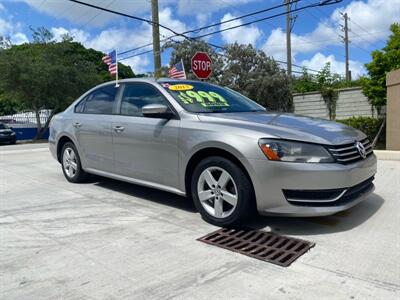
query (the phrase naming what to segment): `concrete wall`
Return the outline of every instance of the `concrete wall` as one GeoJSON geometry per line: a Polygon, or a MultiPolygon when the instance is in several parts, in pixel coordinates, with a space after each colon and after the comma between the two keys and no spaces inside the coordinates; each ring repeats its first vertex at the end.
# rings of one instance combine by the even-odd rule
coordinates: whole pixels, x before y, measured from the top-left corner
{"type": "MultiPolygon", "coordinates": [[[[376,111],[371,111],[371,106],[366,98],[362,93],[361,88],[355,87],[357,88],[347,88],[339,90],[339,96],[336,109],[336,119],[343,119],[355,116],[376,116],[376,111]]],[[[308,92],[310,93],[298,94],[294,94],[293,97],[294,105],[296,114],[329,119],[329,114],[325,104],[319,92],[308,92]]]]}
{"type": "Polygon", "coordinates": [[[387,73],[386,83],[387,85],[387,110],[386,141],[386,150],[400,150],[400,69],[387,73]]]}

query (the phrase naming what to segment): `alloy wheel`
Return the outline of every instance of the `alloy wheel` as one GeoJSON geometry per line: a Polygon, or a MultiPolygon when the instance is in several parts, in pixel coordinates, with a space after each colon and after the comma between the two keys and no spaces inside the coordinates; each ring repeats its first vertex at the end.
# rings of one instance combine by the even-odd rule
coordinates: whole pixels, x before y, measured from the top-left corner
{"type": "Polygon", "coordinates": [[[66,174],[66,175],[70,178],[74,177],[77,172],[77,160],[76,155],[73,149],[69,147],[65,149],[63,153],[63,167],[66,174]]]}
{"type": "Polygon", "coordinates": [[[236,184],[232,176],[225,170],[219,167],[212,166],[205,169],[199,176],[197,187],[197,193],[201,204],[208,214],[216,218],[225,218],[231,215],[234,211],[237,205],[238,199],[238,192],[236,184]]]}

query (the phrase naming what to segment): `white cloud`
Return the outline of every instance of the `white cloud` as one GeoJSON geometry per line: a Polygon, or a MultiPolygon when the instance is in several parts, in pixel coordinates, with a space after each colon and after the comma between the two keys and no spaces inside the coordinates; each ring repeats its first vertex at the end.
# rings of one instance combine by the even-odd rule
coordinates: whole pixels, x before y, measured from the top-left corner
{"type": "Polygon", "coordinates": [[[21,32],[21,24],[19,23],[14,23],[10,21],[5,20],[1,18],[0,19],[0,36],[9,37],[12,43],[13,44],[17,45],[28,42],[28,39],[25,34],[21,32]]]}
{"type": "MultiPolygon", "coordinates": [[[[101,27],[116,19],[120,19],[123,17],[106,12],[102,12],[99,14],[100,10],[82,5],[80,4],[67,1],[46,1],[46,2],[35,0],[18,0],[25,2],[35,9],[48,15],[59,18],[64,18],[74,24],[84,24],[90,20],[91,20],[89,25],[101,27]]],[[[112,1],[86,0],[87,3],[128,14],[139,15],[149,11],[150,9],[150,3],[147,1],[112,1]]]]}
{"type": "Polygon", "coordinates": [[[350,19],[349,26],[351,30],[349,34],[353,43],[362,44],[366,44],[377,41],[382,39],[386,39],[389,33],[389,26],[395,22],[400,22],[400,0],[369,0],[365,2],[361,1],[354,1],[345,7],[337,9],[334,11],[331,17],[332,21],[336,23],[342,23],[340,12],[347,12],[350,19]],[[357,35],[360,35],[364,38],[361,38],[357,35]]]}
{"type": "MultiPolygon", "coordinates": [[[[257,27],[253,25],[248,25],[250,26],[246,26],[221,32],[222,38],[224,42],[228,43],[232,43],[236,42],[240,44],[250,44],[255,45],[255,44],[261,35],[261,31],[257,27]]],[[[227,23],[225,23],[220,26],[220,31],[230,27],[240,25],[243,23],[240,19],[227,23]]],[[[225,14],[221,20],[221,22],[234,18],[230,13],[225,14]]]]}
{"type": "MultiPolygon", "coordinates": [[[[294,58],[297,53],[308,53],[316,51],[328,46],[329,45],[339,45],[340,43],[337,33],[326,23],[321,22],[317,26],[314,31],[311,32],[304,35],[300,35],[292,33],[291,37],[292,43],[292,54],[294,58]]],[[[277,59],[286,59],[286,32],[282,28],[278,28],[271,31],[271,34],[263,45],[262,48],[267,55],[275,57],[277,59]]]]}
{"type": "Polygon", "coordinates": [[[12,35],[11,38],[11,43],[15,45],[23,44],[24,43],[28,43],[29,41],[28,37],[23,33],[19,32],[17,33],[12,35]]]}
{"type": "Polygon", "coordinates": [[[127,65],[131,66],[135,74],[144,73],[147,71],[147,68],[150,62],[148,56],[137,56],[135,57],[129,58],[125,60],[122,61],[122,63],[127,65]]]}
{"type": "MultiPolygon", "coordinates": [[[[324,67],[327,62],[330,62],[332,72],[343,75],[345,74],[345,62],[336,60],[335,55],[330,55],[326,56],[318,51],[310,60],[302,60],[301,65],[307,66],[308,68],[316,70],[320,70],[324,67]]],[[[355,79],[366,73],[362,62],[349,60],[349,67],[352,73],[352,78],[355,79]]]]}
{"type": "MultiPolygon", "coordinates": [[[[187,28],[185,24],[173,16],[171,8],[167,7],[166,7],[159,12],[159,23],[164,25],[170,28],[176,32],[181,33],[187,31],[187,28]]],[[[161,39],[163,35],[166,36],[171,36],[173,33],[163,28],[160,28],[161,39]]],[[[149,28],[150,30],[150,26],[148,26],[149,28]]]]}
{"type": "MultiPolygon", "coordinates": [[[[324,49],[328,47],[341,45],[340,36],[344,34],[339,30],[339,24],[343,24],[341,17],[340,12],[347,12],[350,18],[349,26],[351,30],[349,34],[351,42],[350,47],[353,45],[369,45],[373,42],[387,38],[389,34],[389,25],[395,22],[400,22],[400,0],[370,0],[366,1],[352,1],[349,5],[336,9],[329,18],[320,21],[313,31],[300,35],[292,32],[292,54],[295,59],[297,53],[310,53],[324,49]]],[[[263,45],[262,48],[267,54],[276,58],[286,60],[286,32],[279,28],[273,30],[263,45]]]]}
{"type": "Polygon", "coordinates": [[[0,18],[0,35],[4,36],[5,35],[9,34],[13,29],[13,27],[11,23],[5,20],[0,18]]]}
{"type": "Polygon", "coordinates": [[[50,29],[51,33],[54,35],[54,39],[57,41],[61,41],[64,35],[68,34],[68,35],[72,36],[74,40],[83,44],[87,43],[90,37],[89,33],[79,29],[74,29],[68,30],[62,27],[54,27],[50,29]]]}
{"type": "Polygon", "coordinates": [[[219,1],[213,0],[179,0],[177,4],[178,8],[178,13],[181,15],[188,15],[209,14],[226,8],[235,9],[239,9],[238,7],[252,2],[263,1],[261,0],[234,0],[236,1],[228,0],[217,0],[219,1]]]}

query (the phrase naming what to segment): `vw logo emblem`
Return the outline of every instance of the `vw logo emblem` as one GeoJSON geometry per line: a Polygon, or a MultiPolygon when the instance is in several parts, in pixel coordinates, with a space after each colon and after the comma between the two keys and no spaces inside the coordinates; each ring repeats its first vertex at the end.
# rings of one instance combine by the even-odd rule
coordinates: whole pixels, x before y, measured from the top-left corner
{"type": "Polygon", "coordinates": [[[356,142],[356,144],[355,145],[361,157],[364,159],[366,158],[366,151],[364,145],[360,142],[356,142]]]}

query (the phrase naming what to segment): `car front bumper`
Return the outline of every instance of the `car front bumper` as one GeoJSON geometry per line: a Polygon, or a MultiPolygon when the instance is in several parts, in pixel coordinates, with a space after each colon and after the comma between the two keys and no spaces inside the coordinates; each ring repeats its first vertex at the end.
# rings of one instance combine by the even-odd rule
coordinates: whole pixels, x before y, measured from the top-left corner
{"type": "Polygon", "coordinates": [[[0,143],[4,143],[15,142],[16,140],[16,136],[15,134],[13,135],[0,135],[0,143]]]}
{"type": "Polygon", "coordinates": [[[275,162],[267,160],[255,159],[249,159],[244,163],[248,169],[255,191],[258,211],[262,214],[267,215],[297,216],[302,217],[331,215],[337,212],[345,210],[359,203],[369,194],[374,190],[373,184],[370,183],[377,170],[377,163],[376,156],[373,154],[366,159],[352,164],[346,165],[331,163],[323,163],[319,164],[307,163],[295,163],[275,162]],[[283,190],[296,191],[301,191],[307,193],[320,191],[319,195],[327,191],[337,190],[338,197],[328,198],[324,202],[323,198],[317,201],[311,197],[310,201],[298,202],[289,202],[283,190]],[[353,193],[351,198],[348,198],[345,202],[346,191],[356,190],[364,181],[369,184],[365,189],[358,193],[353,193]],[[340,191],[345,191],[342,196],[340,191]]]}

